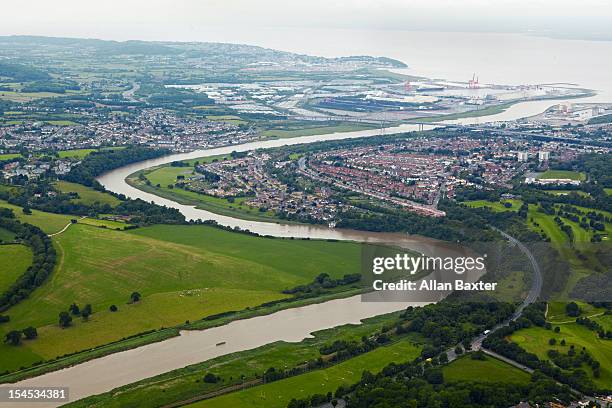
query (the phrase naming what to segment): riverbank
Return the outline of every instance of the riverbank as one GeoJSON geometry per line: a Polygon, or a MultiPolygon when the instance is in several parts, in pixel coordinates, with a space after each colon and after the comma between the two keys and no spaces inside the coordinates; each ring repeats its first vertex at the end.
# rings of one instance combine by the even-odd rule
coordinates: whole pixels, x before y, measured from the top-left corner
{"type": "Polygon", "coordinates": [[[182,204],[194,206],[196,209],[200,209],[221,215],[231,217],[236,217],[248,221],[271,222],[281,222],[293,223],[290,221],[282,220],[270,211],[262,212],[257,209],[253,209],[249,207],[244,208],[241,204],[240,199],[231,202],[226,199],[214,197],[174,187],[170,189],[161,185],[158,187],[152,184],[150,185],[139,178],[141,175],[145,177],[159,168],[152,168],[132,173],[126,178],[126,182],[131,186],[145,192],[157,195],[182,204]]]}
{"type": "Polygon", "coordinates": [[[135,335],[128,338],[63,357],[27,368],[0,376],[0,384],[14,383],[78,365],[95,359],[159,342],[179,336],[182,330],[203,330],[225,325],[235,321],[269,315],[283,310],[311,305],[358,295],[363,291],[360,289],[352,289],[344,291],[326,294],[315,298],[296,299],[292,301],[265,306],[260,306],[229,313],[214,319],[206,318],[193,322],[181,324],[177,326],[135,335]]]}

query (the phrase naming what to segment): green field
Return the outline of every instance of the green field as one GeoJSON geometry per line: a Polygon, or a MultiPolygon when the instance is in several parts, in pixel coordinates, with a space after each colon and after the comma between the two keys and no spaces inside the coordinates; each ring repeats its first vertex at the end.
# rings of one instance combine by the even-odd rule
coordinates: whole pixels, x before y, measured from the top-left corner
{"type": "Polygon", "coordinates": [[[591,195],[590,194],[580,190],[541,190],[546,193],[559,196],[562,195],[577,194],[583,197],[588,197],[591,195]]]}
{"type": "Polygon", "coordinates": [[[284,289],[311,282],[316,275],[325,272],[336,278],[359,271],[360,245],[351,243],[333,243],[322,241],[267,239],[229,232],[206,226],[156,226],[124,232],[92,227],[78,223],[52,238],[58,250],[59,266],[50,279],[27,299],[10,309],[11,322],[0,326],[2,332],[31,325],[38,328],[39,338],[18,348],[0,344],[0,371],[16,369],[16,360],[22,365],[97,346],[148,330],[171,326],[223,312],[243,309],[289,296],[280,293],[284,289]],[[87,323],[75,318],[73,327],[63,330],[56,325],[59,312],[67,309],[72,302],[79,304],[92,303],[94,312],[87,323]],[[126,304],[132,291],[139,291],[144,298],[137,304],[126,304]],[[107,310],[113,303],[120,308],[115,314],[107,310]]]}
{"type": "Polygon", "coordinates": [[[70,158],[81,159],[85,157],[89,154],[95,151],[102,150],[109,150],[122,149],[125,147],[106,147],[99,149],[78,149],[70,150],[58,151],[58,156],[61,158],[70,158]]]}
{"type": "Polygon", "coordinates": [[[506,383],[511,382],[521,384],[527,384],[530,380],[530,375],[525,372],[506,363],[486,355],[485,360],[474,360],[468,354],[452,362],[443,368],[443,373],[445,382],[455,382],[470,381],[482,383],[492,383],[501,382],[506,383]]]}
{"type": "Polygon", "coordinates": [[[48,213],[36,210],[31,210],[33,214],[27,215],[23,213],[22,208],[8,203],[6,201],[0,200],[0,207],[3,207],[12,209],[18,219],[23,222],[37,226],[48,234],[56,233],[61,230],[73,219],[79,218],[71,215],[48,213]]]}
{"type": "Polygon", "coordinates": [[[27,246],[18,244],[13,244],[9,245],[0,245],[0,294],[4,293],[17,279],[20,275],[21,276],[32,263],[32,255],[31,251],[27,246]]]}
{"type": "Polygon", "coordinates": [[[7,230],[3,228],[0,228],[0,243],[9,243],[14,241],[16,237],[15,238],[15,234],[11,231],[7,230]]]}
{"type": "Polygon", "coordinates": [[[16,158],[21,157],[21,154],[17,153],[9,153],[5,154],[0,154],[0,161],[8,160],[16,158]]]}
{"type": "MultiPolygon", "coordinates": [[[[600,378],[593,378],[592,371],[589,367],[583,366],[584,371],[592,378],[596,385],[606,388],[612,388],[612,341],[599,339],[596,332],[590,330],[576,323],[566,323],[564,324],[559,324],[560,329],[560,333],[556,333],[552,330],[548,330],[538,327],[533,327],[517,331],[511,336],[511,340],[515,342],[528,351],[538,355],[539,359],[548,360],[547,353],[548,349],[553,349],[557,350],[561,353],[566,354],[569,349],[570,345],[574,345],[579,353],[583,346],[601,365],[601,374],[600,378]],[[548,342],[550,338],[555,338],[557,342],[556,346],[550,346],[548,342]],[[562,339],[566,340],[566,346],[559,345],[562,339]]],[[[603,316],[593,318],[609,330],[612,328],[612,316],[603,316]]]]}
{"type": "Polygon", "coordinates": [[[604,189],[606,193],[606,194],[611,195],[612,195],[612,188],[604,188],[604,189]]]}
{"type": "MultiPolygon", "coordinates": [[[[570,322],[574,322],[576,318],[566,315],[566,302],[547,302],[548,307],[546,317],[548,321],[554,324],[570,322]]],[[[581,310],[581,316],[589,317],[602,315],[605,311],[604,309],[595,307],[585,302],[576,301],[581,310]]]]}
{"type": "Polygon", "coordinates": [[[75,202],[87,205],[91,205],[97,202],[102,205],[107,204],[113,207],[117,206],[120,202],[120,200],[110,194],[94,190],[94,189],[80,184],[63,181],[54,182],[54,187],[65,193],[76,192],[80,198],[71,200],[75,202]]]}
{"type": "Polygon", "coordinates": [[[420,348],[409,341],[399,341],[391,345],[379,348],[328,368],[309,372],[304,374],[214,398],[189,405],[189,407],[214,408],[252,407],[256,408],[273,407],[284,408],[292,398],[298,399],[308,397],[315,393],[322,394],[333,392],[342,384],[349,385],[359,381],[364,370],[376,373],[393,361],[397,363],[411,361],[420,354],[420,348]]]}
{"type": "Polygon", "coordinates": [[[239,116],[231,115],[207,115],[206,119],[214,121],[219,121],[232,124],[237,125],[247,124],[248,122],[244,120],[242,120],[239,116]]]}
{"type": "Polygon", "coordinates": [[[108,228],[110,229],[123,230],[125,227],[133,225],[128,223],[124,222],[105,219],[101,219],[91,218],[85,217],[87,218],[79,218],[78,223],[97,227],[108,228]]]}
{"type": "Polygon", "coordinates": [[[503,112],[507,110],[514,102],[510,103],[505,103],[493,106],[482,108],[470,110],[465,112],[443,115],[432,116],[416,118],[421,122],[439,122],[449,120],[454,120],[464,118],[487,116],[498,114],[503,112]]]}
{"type": "Polygon", "coordinates": [[[522,200],[511,199],[507,200],[502,200],[498,202],[494,202],[483,200],[476,200],[463,202],[468,206],[474,208],[489,208],[493,211],[499,212],[506,211],[518,211],[522,204],[522,200]],[[510,203],[512,207],[505,207],[504,203],[510,203]]]}
{"type": "Polygon", "coordinates": [[[539,179],[565,179],[578,180],[582,181],[586,180],[586,176],[584,173],[564,170],[547,170],[538,176],[539,179]]]}

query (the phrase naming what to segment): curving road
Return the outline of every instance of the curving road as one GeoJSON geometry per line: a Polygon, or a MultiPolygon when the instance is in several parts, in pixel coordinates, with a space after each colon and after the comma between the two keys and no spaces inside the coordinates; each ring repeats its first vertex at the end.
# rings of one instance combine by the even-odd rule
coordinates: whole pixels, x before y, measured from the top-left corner
{"type": "MultiPolygon", "coordinates": [[[[503,231],[495,227],[491,226],[491,228],[499,233],[513,245],[517,246],[528,258],[532,266],[534,274],[533,273],[532,285],[529,292],[523,301],[518,307],[515,312],[510,318],[494,327],[486,334],[482,334],[472,341],[471,346],[473,350],[478,350],[482,348],[482,342],[493,332],[502,327],[507,326],[510,322],[518,319],[522,314],[525,308],[536,301],[540,295],[543,283],[543,279],[541,270],[537,261],[529,249],[520,241],[503,231]]],[[[525,369],[518,363],[514,362],[514,365],[520,368],[525,369]]],[[[487,350],[486,352],[490,354],[494,353],[487,350]]]]}

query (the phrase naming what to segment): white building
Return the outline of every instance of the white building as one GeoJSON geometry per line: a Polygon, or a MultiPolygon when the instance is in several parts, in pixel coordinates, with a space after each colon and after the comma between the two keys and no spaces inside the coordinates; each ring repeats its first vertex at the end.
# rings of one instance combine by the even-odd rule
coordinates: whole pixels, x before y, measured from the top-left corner
{"type": "Polygon", "coordinates": [[[529,156],[528,152],[523,152],[519,151],[517,156],[519,162],[524,162],[528,161],[529,157],[529,156]]]}
{"type": "Polygon", "coordinates": [[[543,161],[548,161],[550,157],[550,152],[546,151],[539,151],[538,156],[539,161],[545,162],[543,161]]]}

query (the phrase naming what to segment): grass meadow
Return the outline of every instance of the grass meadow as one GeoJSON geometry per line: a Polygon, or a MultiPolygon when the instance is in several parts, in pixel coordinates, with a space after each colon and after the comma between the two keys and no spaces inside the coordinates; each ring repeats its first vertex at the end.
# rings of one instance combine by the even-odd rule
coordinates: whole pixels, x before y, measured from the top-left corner
{"type": "Polygon", "coordinates": [[[28,246],[17,244],[11,244],[9,245],[0,245],[0,293],[4,293],[17,279],[20,276],[25,272],[32,262],[32,253],[28,246]]]}
{"type": "Polygon", "coordinates": [[[81,184],[64,181],[58,181],[54,183],[54,187],[60,191],[66,193],[74,192],[78,194],[79,198],[71,200],[74,202],[89,205],[93,204],[97,202],[101,204],[108,204],[112,207],[117,206],[120,202],[120,200],[110,194],[94,190],[94,189],[81,184]]]}
{"type": "Polygon", "coordinates": [[[510,382],[521,384],[527,384],[530,380],[530,375],[525,372],[506,363],[486,355],[485,360],[473,360],[468,354],[452,362],[443,368],[443,373],[445,381],[450,382],[457,382],[470,381],[482,383],[510,382]]]}
{"type": "Polygon", "coordinates": [[[313,371],[300,375],[281,380],[188,405],[193,408],[235,408],[248,406],[255,408],[285,408],[292,398],[298,399],[308,397],[316,393],[320,394],[333,393],[341,384],[350,385],[360,380],[364,369],[376,374],[391,362],[404,362],[414,360],[420,353],[420,347],[407,340],[401,340],[390,345],[381,347],[328,368],[313,371]]]}
{"type": "Polygon", "coordinates": [[[16,348],[4,344],[0,345],[0,371],[16,369],[23,365],[100,345],[149,330],[172,326],[218,313],[243,309],[286,297],[281,290],[311,282],[316,275],[325,272],[336,278],[348,273],[359,273],[360,245],[352,243],[335,243],[320,241],[269,239],[230,232],[207,226],[155,226],[128,231],[116,231],[82,224],[81,220],[62,233],[52,238],[58,252],[58,266],[50,278],[27,299],[7,311],[12,320],[0,327],[0,335],[10,330],[33,326],[38,328],[39,338],[16,348]],[[94,313],[86,322],[76,316],[70,329],[60,329],[57,324],[58,314],[74,302],[80,305],[92,303],[94,313]],[[142,293],[142,301],[128,305],[130,294],[134,291],[142,293]],[[118,312],[110,312],[109,307],[114,304],[120,308],[118,312]],[[22,358],[4,358],[21,354],[22,358]]]}

